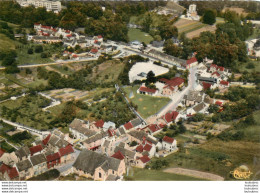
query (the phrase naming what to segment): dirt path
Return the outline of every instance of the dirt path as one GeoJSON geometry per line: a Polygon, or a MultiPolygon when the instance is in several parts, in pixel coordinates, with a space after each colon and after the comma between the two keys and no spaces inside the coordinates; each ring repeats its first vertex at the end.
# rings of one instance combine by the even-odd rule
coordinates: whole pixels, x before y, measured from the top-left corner
{"type": "Polygon", "coordinates": [[[198,171],[189,169],[179,168],[167,168],[169,169],[165,169],[164,172],[177,174],[184,175],[185,175],[198,178],[205,179],[213,181],[224,181],[224,178],[220,176],[213,174],[205,172],[198,171]]]}

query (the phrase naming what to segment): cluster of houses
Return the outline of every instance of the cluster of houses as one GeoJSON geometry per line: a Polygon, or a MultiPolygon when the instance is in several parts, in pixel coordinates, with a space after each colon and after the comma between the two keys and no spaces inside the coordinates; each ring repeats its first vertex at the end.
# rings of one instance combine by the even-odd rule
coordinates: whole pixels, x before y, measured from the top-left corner
{"type": "MultiPolygon", "coordinates": [[[[150,162],[151,158],[155,156],[160,157],[159,152],[161,151],[169,153],[177,151],[177,143],[175,139],[166,136],[161,142],[153,136],[154,133],[157,129],[157,125],[146,125],[138,118],[133,120],[117,128],[116,128],[114,123],[110,122],[105,122],[102,120],[91,122],[78,119],[73,120],[69,127],[71,133],[73,137],[81,146],[83,150],[80,153],[72,167],[71,172],[82,176],[96,180],[120,180],[125,173],[128,166],[132,166],[144,168],[146,164],[150,162]]],[[[173,120],[173,117],[169,118],[167,117],[167,121],[173,120]]],[[[158,128],[162,129],[162,124],[158,128]]]]}
{"type": "Polygon", "coordinates": [[[184,86],[184,84],[185,80],[183,78],[179,77],[175,77],[171,79],[162,78],[157,82],[155,83],[156,87],[156,89],[147,87],[143,84],[141,85],[137,91],[137,93],[146,95],[155,96],[161,96],[170,97],[180,89],[184,86]]]}
{"type": "Polygon", "coordinates": [[[1,180],[5,180],[9,181],[14,180],[26,180],[33,177],[43,173],[50,169],[58,167],[64,164],[72,162],[75,158],[74,157],[74,150],[72,145],[67,141],[67,137],[63,133],[58,130],[55,130],[47,136],[42,140],[35,141],[31,147],[24,146],[11,153],[8,153],[0,149],[0,176],[1,180]]]}
{"type": "Polygon", "coordinates": [[[34,27],[35,32],[36,30],[36,35],[29,35],[28,38],[29,41],[33,41],[37,43],[46,43],[50,44],[55,43],[62,43],[64,47],[69,47],[74,48],[78,45],[82,48],[86,48],[86,47],[90,48],[90,51],[78,54],[67,51],[64,51],[63,56],[69,56],[70,58],[74,58],[74,59],[82,57],[97,57],[101,55],[101,53],[111,54],[113,51],[117,50],[117,46],[109,44],[107,44],[103,41],[103,37],[100,35],[92,37],[84,36],[86,35],[82,35],[79,33],[73,32],[70,30],[66,30],[61,28],[57,28],[50,26],[46,26],[35,22],[34,27]]]}

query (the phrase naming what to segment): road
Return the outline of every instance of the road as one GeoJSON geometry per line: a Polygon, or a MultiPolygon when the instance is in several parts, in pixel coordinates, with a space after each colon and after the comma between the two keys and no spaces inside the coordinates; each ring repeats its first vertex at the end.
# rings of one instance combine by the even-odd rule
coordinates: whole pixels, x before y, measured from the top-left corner
{"type": "Polygon", "coordinates": [[[179,103],[180,103],[184,96],[185,95],[191,90],[195,89],[196,85],[196,73],[197,69],[196,67],[192,67],[190,70],[188,85],[186,88],[177,95],[174,95],[174,98],[172,98],[172,101],[163,109],[157,114],[157,117],[160,117],[164,115],[169,111],[177,110],[175,109],[177,108],[179,103]]]}
{"type": "MultiPolygon", "coordinates": [[[[99,59],[97,58],[86,58],[88,59],[77,60],[73,60],[63,61],[63,60],[50,63],[38,64],[34,64],[22,65],[18,65],[18,68],[24,68],[39,67],[54,65],[61,64],[65,64],[76,63],[80,62],[93,61],[99,59]]],[[[1,65],[0,70],[4,70],[6,68],[2,66],[1,65]]]]}
{"type": "Polygon", "coordinates": [[[38,136],[42,139],[51,132],[45,131],[40,131],[30,127],[26,126],[13,122],[7,120],[0,117],[0,121],[1,120],[6,123],[20,129],[21,130],[26,130],[38,136]]]}
{"type": "Polygon", "coordinates": [[[72,168],[72,166],[76,160],[78,156],[80,153],[80,151],[75,149],[74,148],[75,152],[73,154],[73,160],[70,162],[61,166],[56,168],[60,173],[66,172],[68,170],[72,168]]]}

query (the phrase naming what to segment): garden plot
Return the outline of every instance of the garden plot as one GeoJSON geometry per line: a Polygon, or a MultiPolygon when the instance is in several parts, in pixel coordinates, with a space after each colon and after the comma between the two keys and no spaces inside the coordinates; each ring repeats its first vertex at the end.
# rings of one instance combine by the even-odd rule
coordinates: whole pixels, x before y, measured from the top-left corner
{"type": "Polygon", "coordinates": [[[49,92],[43,93],[45,94],[56,99],[59,99],[63,101],[68,101],[73,99],[78,100],[79,100],[86,97],[88,95],[88,91],[82,91],[69,88],[64,88],[66,89],[59,89],[53,90],[49,92]]]}
{"type": "Polygon", "coordinates": [[[149,71],[153,71],[156,77],[157,76],[167,73],[169,70],[169,69],[164,67],[153,64],[150,60],[149,62],[141,62],[137,63],[130,69],[129,73],[129,77],[130,83],[134,82],[136,80],[142,80],[146,79],[146,76],[149,71]]]}

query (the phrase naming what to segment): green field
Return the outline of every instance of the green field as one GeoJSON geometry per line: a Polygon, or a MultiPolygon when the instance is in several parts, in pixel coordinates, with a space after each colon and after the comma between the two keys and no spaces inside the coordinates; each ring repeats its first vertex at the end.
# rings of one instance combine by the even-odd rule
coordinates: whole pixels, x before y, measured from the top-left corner
{"type": "Polygon", "coordinates": [[[13,40],[9,38],[3,34],[0,34],[0,52],[5,51],[14,50],[15,48],[16,42],[13,40]]]}
{"type": "Polygon", "coordinates": [[[135,168],[129,173],[131,174],[129,180],[140,181],[201,181],[202,179],[195,178],[193,177],[181,175],[168,173],[158,170],[152,170],[135,168]]]}
{"type": "Polygon", "coordinates": [[[51,114],[47,112],[42,111],[42,107],[47,106],[50,102],[50,100],[38,95],[32,96],[28,96],[28,95],[24,97],[21,97],[15,100],[11,100],[4,102],[0,104],[0,109],[2,114],[1,116],[7,119],[32,127],[36,129],[43,130],[48,130],[50,126],[49,123],[55,118],[55,114],[51,114]],[[3,114],[3,106],[7,107],[8,109],[5,114],[4,112],[3,114]]]}
{"type": "Polygon", "coordinates": [[[170,99],[165,97],[155,97],[139,94],[136,93],[136,91],[139,87],[140,86],[136,86],[132,87],[128,87],[124,88],[128,97],[133,91],[134,96],[131,98],[130,99],[134,104],[138,106],[138,107],[137,111],[145,118],[155,114],[156,113],[170,101],[170,99]]]}
{"type": "Polygon", "coordinates": [[[154,39],[147,33],[143,32],[139,29],[135,29],[131,28],[128,31],[128,35],[130,43],[132,41],[133,41],[137,40],[141,42],[146,42],[144,43],[148,44],[154,39]]]}
{"type": "MultiPolygon", "coordinates": [[[[17,49],[16,48],[17,56],[17,61],[19,65],[28,64],[34,64],[49,63],[53,61],[49,58],[43,58],[41,57],[41,53],[37,53],[29,54],[27,52],[29,47],[33,47],[37,44],[29,44],[27,45],[23,45],[21,48],[17,49]]],[[[45,52],[55,53],[58,50],[51,45],[43,45],[44,51],[45,52]]]]}
{"type": "Polygon", "coordinates": [[[9,153],[13,152],[14,150],[15,152],[15,148],[14,148],[8,144],[4,141],[5,142],[1,142],[0,144],[0,148],[4,150],[9,153]]]}
{"type": "Polygon", "coordinates": [[[248,62],[241,65],[241,69],[239,70],[243,71],[254,72],[252,71],[260,72],[260,62],[258,61],[249,60],[248,62]],[[255,67],[256,68],[249,69],[245,67],[249,64],[247,63],[253,63],[255,67]]]}

